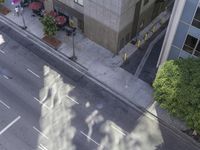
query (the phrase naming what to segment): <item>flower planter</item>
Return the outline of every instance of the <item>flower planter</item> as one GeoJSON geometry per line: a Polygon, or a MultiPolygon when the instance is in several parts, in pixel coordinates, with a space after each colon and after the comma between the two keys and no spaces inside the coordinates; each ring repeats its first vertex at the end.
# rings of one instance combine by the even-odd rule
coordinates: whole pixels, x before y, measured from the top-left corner
{"type": "Polygon", "coordinates": [[[56,49],[58,49],[61,44],[61,41],[55,38],[56,37],[49,36],[45,36],[41,39],[44,41],[46,41],[44,42],[56,49]]]}
{"type": "Polygon", "coordinates": [[[6,15],[11,12],[8,8],[0,4],[0,13],[4,15],[6,15]]]}

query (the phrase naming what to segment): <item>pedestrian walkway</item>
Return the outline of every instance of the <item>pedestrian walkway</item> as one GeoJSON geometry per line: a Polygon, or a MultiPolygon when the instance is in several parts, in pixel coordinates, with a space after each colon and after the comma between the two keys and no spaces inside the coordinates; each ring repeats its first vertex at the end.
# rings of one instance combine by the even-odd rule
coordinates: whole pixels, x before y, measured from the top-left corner
{"type": "MultiPolygon", "coordinates": [[[[181,122],[168,115],[168,113],[160,108],[153,100],[153,90],[151,86],[133,75],[120,67],[123,62],[123,54],[127,52],[129,56],[136,51],[137,51],[137,47],[129,43],[126,45],[119,55],[114,56],[111,52],[101,46],[90,40],[86,37],[80,32],[78,32],[75,37],[75,50],[77,58],[78,58],[76,62],[88,71],[88,73],[106,86],[113,91],[127,100],[127,103],[136,105],[147,110],[162,120],[174,127],[181,129],[185,129],[185,125],[181,122]]],[[[33,34],[41,39],[44,34],[42,29],[42,25],[39,20],[39,17],[33,17],[30,9],[24,7],[23,14],[27,28],[27,31],[33,34]]],[[[72,55],[72,38],[67,36],[65,32],[61,31],[58,31],[55,37],[62,41],[62,44],[57,50],[65,56],[70,58],[72,55]]],[[[9,8],[10,8],[11,12],[5,16],[7,18],[19,25],[23,27],[23,22],[21,16],[14,15],[13,8],[8,2],[4,5],[9,8]]],[[[156,24],[156,28],[158,28],[160,24],[158,22],[159,18],[157,18],[157,22],[153,24],[149,28],[156,24]]],[[[142,31],[139,35],[141,36],[147,32],[148,29],[145,29],[146,31],[142,31]]],[[[169,19],[169,15],[163,14],[167,17],[165,20],[169,19]]],[[[149,33],[149,38],[151,36],[149,33]]],[[[158,17],[162,17],[162,15],[158,17]]]]}

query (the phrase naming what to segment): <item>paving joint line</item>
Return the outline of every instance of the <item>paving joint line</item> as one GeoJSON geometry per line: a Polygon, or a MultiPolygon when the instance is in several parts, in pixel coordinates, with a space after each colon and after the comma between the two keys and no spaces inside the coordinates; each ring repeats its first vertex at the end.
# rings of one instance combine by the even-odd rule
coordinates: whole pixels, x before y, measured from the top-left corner
{"type": "Polygon", "coordinates": [[[1,135],[12,126],[22,117],[20,116],[19,116],[16,118],[11,122],[3,129],[0,131],[0,135],[1,135]]]}

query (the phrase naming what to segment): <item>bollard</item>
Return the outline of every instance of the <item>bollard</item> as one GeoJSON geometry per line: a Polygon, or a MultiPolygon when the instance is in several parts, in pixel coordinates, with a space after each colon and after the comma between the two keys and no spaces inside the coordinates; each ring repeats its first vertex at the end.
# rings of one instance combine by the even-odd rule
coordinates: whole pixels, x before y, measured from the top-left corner
{"type": "Polygon", "coordinates": [[[137,40],[137,41],[136,45],[138,49],[141,45],[141,40],[137,40]]]}
{"type": "Polygon", "coordinates": [[[126,61],[128,57],[127,58],[127,53],[124,53],[123,59],[124,63],[126,61]]]}
{"type": "Polygon", "coordinates": [[[148,33],[146,33],[144,37],[145,42],[146,41],[148,37],[148,33]]]}
{"type": "Polygon", "coordinates": [[[153,34],[156,30],[156,26],[154,25],[152,29],[153,34]]]}
{"type": "Polygon", "coordinates": [[[165,23],[165,19],[163,18],[161,18],[160,23],[161,25],[165,23]]]}

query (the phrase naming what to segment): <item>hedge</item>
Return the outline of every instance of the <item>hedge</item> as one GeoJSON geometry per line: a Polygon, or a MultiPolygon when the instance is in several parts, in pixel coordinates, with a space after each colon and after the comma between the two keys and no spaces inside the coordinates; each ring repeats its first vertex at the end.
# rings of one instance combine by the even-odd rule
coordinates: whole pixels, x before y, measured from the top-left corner
{"type": "Polygon", "coordinates": [[[159,103],[160,103],[161,108],[163,108],[167,110],[173,115],[185,121],[188,126],[193,129],[200,133],[200,59],[190,58],[188,59],[180,59],[167,61],[164,65],[160,67],[156,76],[155,80],[153,84],[154,92],[154,99],[159,103]]]}

